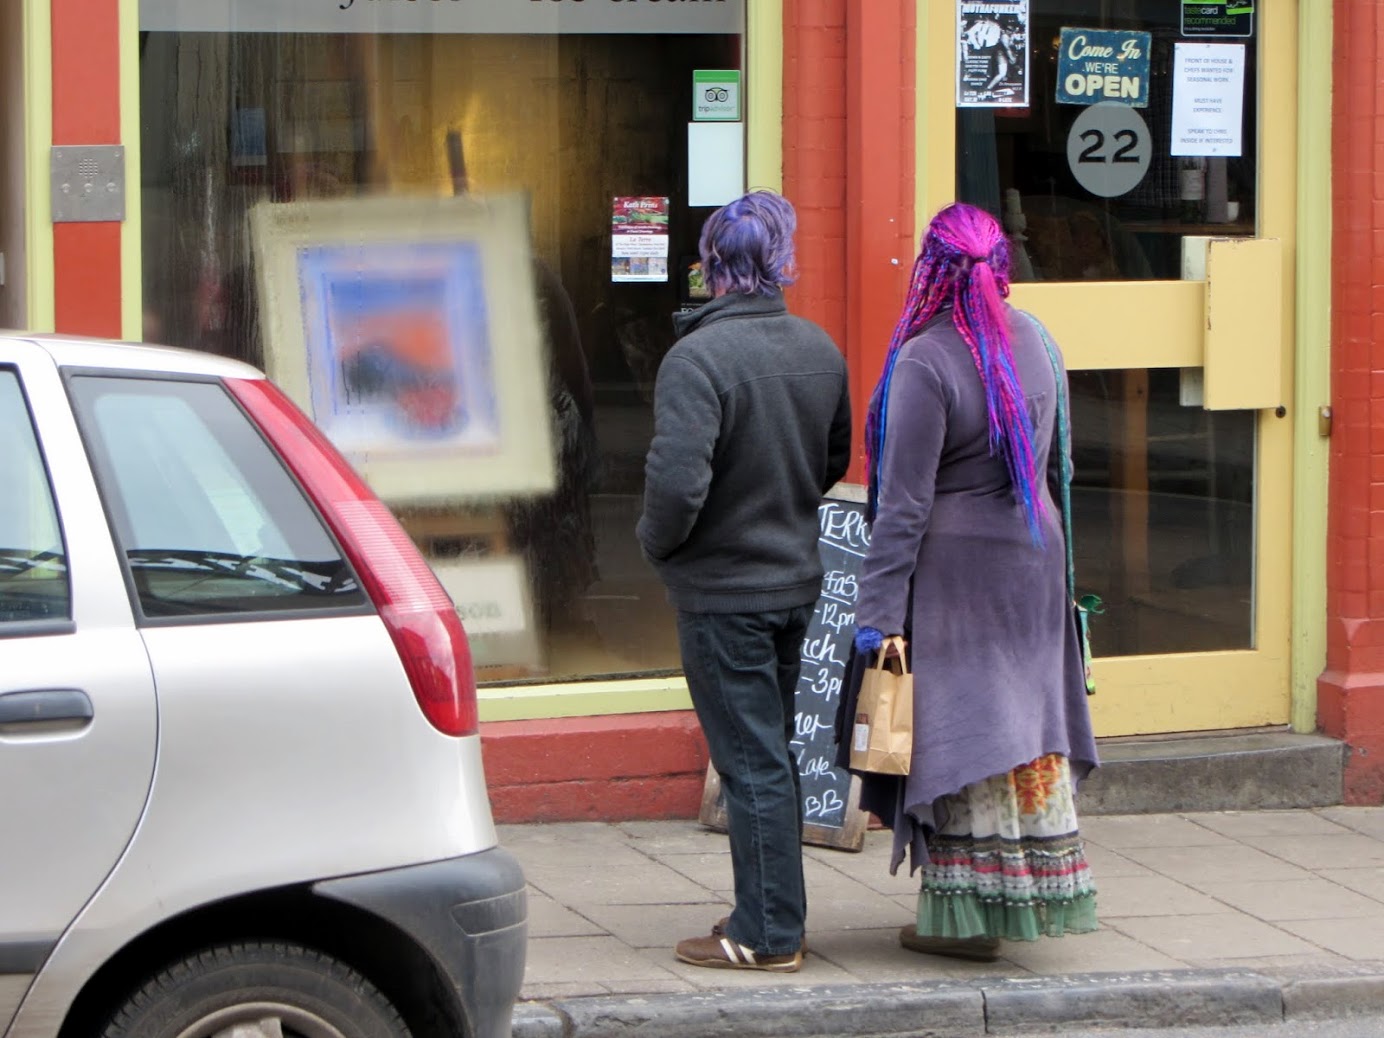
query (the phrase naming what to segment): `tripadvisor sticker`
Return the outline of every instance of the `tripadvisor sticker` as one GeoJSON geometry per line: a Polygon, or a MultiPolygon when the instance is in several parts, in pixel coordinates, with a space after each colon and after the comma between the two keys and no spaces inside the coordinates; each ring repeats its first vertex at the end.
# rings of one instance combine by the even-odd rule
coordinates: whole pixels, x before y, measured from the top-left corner
{"type": "Polygon", "coordinates": [[[1065,104],[1089,105],[1107,101],[1112,101],[1138,108],[1148,107],[1149,102],[1150,32],[1114,31],[1063,27],[1060,36],[1056,101],[1065,104]]]}

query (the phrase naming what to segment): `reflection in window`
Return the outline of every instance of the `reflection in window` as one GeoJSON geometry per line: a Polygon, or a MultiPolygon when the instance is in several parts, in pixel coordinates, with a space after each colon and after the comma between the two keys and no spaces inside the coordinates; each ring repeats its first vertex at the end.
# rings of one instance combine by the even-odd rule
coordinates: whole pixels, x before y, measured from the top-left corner
{"type": "Polygon", "coordinates": [[[1078,590],[1102,596],[1107,612],[1093,626],[1093,648],[1098,656],[1117,656],[1253,648],[1253,494],[1255,415],[1251,412],[1215,412],[1202,409],[1194,376],[1171,368],[1071,372],[1075,480],[1072,497],[1078,590]]]}
{"type": "Polygon", "coordinates": [[[40,451],[23,391],[13,370],[0,369],[0,442],[6,446],[0,453],[0,624],[24,621],[61,620],[70,617],[70,600],[65,549],[46,468],[40,451]]]}
{"type": "Polygon", "coordinates": [[[987,209],[1003,222],[1012,243],[1015,281],[1147,280],[1181,278],[1183,235],[1252,235],[1256,221],[1257,81],[1256,39],[1213,40],[1199,36],[1194,42],[1245,44],[1246,56],[1242,158],[1181,158],[1171,155],[1174,44],[1193,41],[1181,35],[1182,0],[1095,3],[1088,0],[1033,0],[1031,7],[1029,108],[958,108],[957,113],[957,198],[987,209]],[[1112,162],[1119,147],[1131,147],[1121,158],[1148,154],[1146,171],[1134,184],[1118,183],[1113,197],[1102,197],[1085,188],[1074,174],[1068,139],[1088,105],[1057,103],[1060,38],[1064,27],[1148,32],[1151,38],[1148,107],[1137,108],[1140,140],[1083,138],[1075,153],[1098,149],[1087,157],[1112,162]]]}
{"type": "Polygon", "coordinates": [[[677,273],[663,283],[611,283],[611,200],[618,196],[669,196],[670,261],[689,264],[707,210],[687,207],[687,130],[695,70],[742,68],[742,36],[689,33],[602,35],[205,33],[156,31],[142,34],[141,63],[146,338],[263,363],[247,212],[261,200],[296,201],[378,194],[524,192],[529,200],[534,276],[550,362],[547,380],[548,413],[530,417],[551,427],[561,472],[556,492],[540,500],[463,502],[444,509],[399,507],[400,519],[437,565],[466,616],[481,680],[546,680],[670,671],[680,666],[673,617],[658,579],[640,556],[632,533],[640,508],[654,374],[672,340],[671,313],[693,300],[691,286],[677,273]]]}
{"type": "Polygon", "coordinates": [[[90,437],[89,444],[141,609],[146,617],[220,619],[232,614],[364,606],[366,597],[321,522],[266,442],[221,386],[207,383],[82,376],[72,379],[72,393],[90,437]]]}

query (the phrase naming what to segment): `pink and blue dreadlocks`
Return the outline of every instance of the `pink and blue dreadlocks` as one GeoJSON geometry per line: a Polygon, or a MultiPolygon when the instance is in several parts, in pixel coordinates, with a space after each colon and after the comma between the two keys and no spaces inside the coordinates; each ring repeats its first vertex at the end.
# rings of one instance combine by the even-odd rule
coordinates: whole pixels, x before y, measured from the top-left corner
{"type": "Polygon", "coordinates": [[[889,388],[900,348],[939,312],[951,307],[953,325],[968,346],[985,391],[989,424],[990,453],[1003,458],[1034,545],[1042,545],[1043,475],[1036,471],[1032,424],[1013,359],[1005,298],[1009,292],[1009,245],[998,223],[984,211],[961,202],[944,207],[932,220],[914,266],[906,302],[891,339],[886,360],[867,412],[865,435],[869,487],[868,514],[872,520],[879,500],[879,469],[888,419],[889,388]]]}

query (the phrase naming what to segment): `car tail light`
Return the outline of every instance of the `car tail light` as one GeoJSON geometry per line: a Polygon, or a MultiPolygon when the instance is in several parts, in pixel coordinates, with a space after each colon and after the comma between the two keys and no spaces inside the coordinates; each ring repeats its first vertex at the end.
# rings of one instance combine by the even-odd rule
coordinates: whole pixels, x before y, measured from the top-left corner
{"type": "Polygon", "coordinates": [[[422,712],[436,729],[451,736],[472,735],[478,728],[476,690],[469,646],[454,604],[400,524],[318,429],[275,385],[267,380],[226,380],[229,389],[277,450],[326,519],[390,633],[422,712]]]}

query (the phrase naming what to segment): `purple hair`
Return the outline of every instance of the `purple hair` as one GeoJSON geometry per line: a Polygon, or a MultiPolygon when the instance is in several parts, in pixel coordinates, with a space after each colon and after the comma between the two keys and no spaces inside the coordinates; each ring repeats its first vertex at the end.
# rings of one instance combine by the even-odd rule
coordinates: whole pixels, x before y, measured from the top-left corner
{"type": "Polygon", "coordinates": [[[795,210],[785,197],[771,191],[757,189],[721,207],[708,218],[701,233],[699,248],[704,281],[714,296],[730,293],[771,296],[793,281],[795,210]]]}
{"type": "Polygon", "coordinates": [[[1009,245],[998,222],[983,210],[957,202],[942,209],[931,222],[912,273],[908,296],[892,337],[882,374],[873,394],[867,414],[865,436],[869,489],[868,514],[874,515],[879,495],[879,466],[887,424],[889,388],[900,348],[940,311],[951,307],[953,324],[969,348],[986,395],[990,455],[1003,457],[1034,545],[1042,545],[1042,477],[1037,470],[1033,441],[1034,431],[1012,355],[1006,298],[1009,293],[1009,245]]]}

